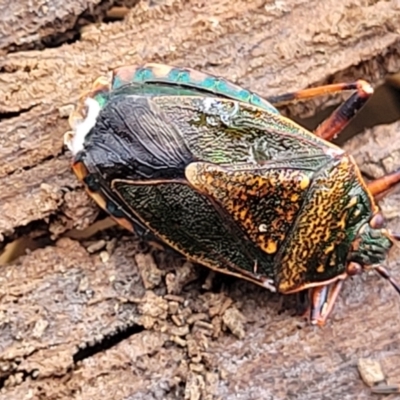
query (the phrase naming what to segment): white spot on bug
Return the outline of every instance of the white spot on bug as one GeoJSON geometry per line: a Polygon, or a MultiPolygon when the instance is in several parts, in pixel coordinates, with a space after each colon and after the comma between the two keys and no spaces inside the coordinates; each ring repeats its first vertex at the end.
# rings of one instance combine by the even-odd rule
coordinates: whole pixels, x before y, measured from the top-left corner
{"type": "Polygon", "coordinates": [[[203,99],[203,112],[208,113],[212,113],[213,108],[217,108],[219,103],[214,99],[209,97],[205,97],[207,98],[203,99]]]}
{"type": "Polygon", "coordinates": [[[260,224],[258,228],[260,233],[264,233],[267,232],[268,228],[266,224],[260,224]]]}
{"type": "Polygon", "coordinates": [[[272,279],[265,279],[263,282],[263,286],[270,291],[275,293],[277,290],[272,279]]]}
{"type": "Polygon", "coordinates": [[[88,98],[84,101],[87,108],[86,117],[75,124],[73,128],[73,132],[69,131],[64,136],[64,143],[72,153],[75,156],[79,151],[83,150],[84,145],[84,141],[86,136],[94,126],[97,118],[101,109],[99,104],[94,98],[88,98]]]}
{"type": "Polygon", "coordinates": [[[208,125],[212,126],[216,126],[220,125],[220,122],[228,126],[230,125],[233,118],[240,110],[239,102],[230,101],[232,102],[225,102],[219,101],[213,98],[208,98],[208,97],[201,100],[199,107],[200,111],[206,115],[206,120],[208,125]]]}

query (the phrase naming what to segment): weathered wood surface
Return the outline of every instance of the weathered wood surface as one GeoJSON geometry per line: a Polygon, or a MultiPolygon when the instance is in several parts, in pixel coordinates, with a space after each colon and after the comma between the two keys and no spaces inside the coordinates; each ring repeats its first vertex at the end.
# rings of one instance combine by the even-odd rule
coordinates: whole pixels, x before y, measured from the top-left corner
{"type": "MultiPolygon", "coordinates": [[[[280,312],[282,298],[232,278],[210,289],[202,289],[206,273],[202,268],[193,269],[178,257],[158,251],[153,253],[156,265],[133,236],[113,230],[118,242],[90,255],[80,243],[64,238],[53,246],[38,250],[0,269],[0,381],[4,386],[0,393],[0,399],[178,399],[185,398],[258,399],[366,399],[372,397],[358,376],[356,364],[358,358],[368,356],[380,359],[390,380],[400,382],[400,301],[388,284],[373,274],[347,282],[329,325],[322,329],[305,326],[292,316],[293,302],[289,299],[289,311],[280,312]],[[179,298],[165,297],[166,292],[179,293],[179,298]],[[244,316],[242,325],[237,314],[238,309],[244,316]],[[180,291],[181,283],[193,279],[180,291]]],[[[68,128],[66,119],[70,107],[81,91],[98,75],[119,64],[154,61],[185,65],[228,77],[262,94],[276,94],[318,83],[363,77],[377,84],[389,73],[400,71],[400,7],[397,1],[249,1],[182,1],[140,2],[124,21],[87,27],[82,30],[80,40],[57,48],[8,54],[0,60],[0,233],[7,237],[22,226],[36,227],[37,222],[45,220],[51,233],[78,226],[86,226],[96,218],[97,210],[87,199],[69,170],[69,154],[62,148],[62,135],[68,128]]],[[[347,146],[368,175],[377,176],[400,167],[400,126],[398,122],[355,137],[347,146]]],[[[400,231],[400,193],[395,191],[381,203],[392,227],[400,231]]],[[[19,43],[12,26],[0,21],[0,32],[7,38],[5,48],[19,43]]],[[[399,251],[394,250],[389,261],[390,270],[400,279],[399,251]]],[[[315,111],[320,101],[291,109],[292,113],[315,111]]],[[[41,2],[51,10],[58,1],[41,2]]],[[[47,25],[36,19],[38,27],[47,25]]]]}
{"type": "Polygon", "coordinates": [[[2,18],[2,22],[0,26],[0,55],[4,55],[11,51],[43,48],[47,46],[55,47],[57,45],[74,39],[79,33],[79,28],[86,25],[88,21],[95,22],[103,19],[106,14],[106,10],[112,6],[122,3],[130,6],[138,2],[138,0],[78,0],[70,1],[56,0],[50,1],[46,0],[16,1],[0,0],[0,7],[2,18]]]}

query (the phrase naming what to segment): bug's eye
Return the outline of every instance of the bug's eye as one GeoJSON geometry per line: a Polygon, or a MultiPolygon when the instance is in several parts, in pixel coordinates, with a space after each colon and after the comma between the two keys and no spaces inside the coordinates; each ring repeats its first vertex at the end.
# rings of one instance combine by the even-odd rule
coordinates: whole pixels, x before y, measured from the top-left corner
{"type": "Polygon", "coordinates": [[[385,220],[382,214],[380,213],[376,213],[372,218],[370,222],[370,226],[375,229],[379,229],[384,227],[385,223],[385,220]]]}

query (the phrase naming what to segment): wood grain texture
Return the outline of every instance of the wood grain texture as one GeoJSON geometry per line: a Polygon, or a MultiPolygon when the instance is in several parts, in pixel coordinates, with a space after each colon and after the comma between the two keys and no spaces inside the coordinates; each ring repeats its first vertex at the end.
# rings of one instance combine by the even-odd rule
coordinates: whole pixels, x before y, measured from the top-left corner
{"type": "Polygon", "coordinates": [[[67,2],[60,0],[45,0],[15,1],[0,0],[0,8],[2,19],[0,26],[0,55],[23,50],[41,49],[47,47],[55,47],[64,42],[74,41],[79,35],[79,30],[90,22],[101,22],[106,15],[106,11],[115,5],[123,5],[132,6],[139,0],[72,0],[67,2]]]}
{"type": "MultiPolygon", "coordinates": [[[[217,276],[212,288],[204,289],[207,270],[186,264],[179,256],[141,244],[136,237],[114,228],[95,237],[108,245],[91,255],[87,243],[64,238],[45,248],[40,249],[0,268],[0,399],[244,399],[371,399],[370,390],[361,382],[355,365],[361,356],[379,359],[390,381],[400,383],[400,301],[388,283],[371,273],[348,281],[328,325],[322,329],[308,326],[293,315],[295,299],[276,295],[239,280],[217,276]]],[[[62,137],[68,128],[67,117],[73,103],[96,77],[119,65],[158,62],[196,68],[228,78],[263,95],[273,95],[322,83],[361,78],[378,85],[387,74],[400,71],[400,7],[397,1],[326,0],[260,1],[201,1],[168,0],[140,2],[123,21],[84,26],[77,41],[54,48],[9,53],[0,59],[0,234],[6,238],[22,227],[45,222],[51,233],[89,225],[98,214],[69,169],[70,154],[63,148],[62,137]]],[[[46,33],[47,26],[52,26],[50,34],[57,34],[55,20],[71,21],[65,15],[79,15],[96,2],[61,2],[48,0],[33,13],[23,8],[26,2],[0,3],[0,10],[7,10],[11,18],[0,22],[0,48],[5,49],[46,33]],[[26,32],[18,29],[26,21],[26,32]],[[50,11],[40,14],[44,6],[50,11]]],[[[345,145],[368,176],[376,177],[400,167],[400,123],[376,127],[354,138],[345,145]]],[[[400,230],[400,190],[395,190],[380,203],[392,229],[400,230]]],[[[310,115],[332,103],[320,99],[289,108],[290,115],[310,115]]],[[[393,250],[387,266],[400,280],[400,251],[393,250]]]]}

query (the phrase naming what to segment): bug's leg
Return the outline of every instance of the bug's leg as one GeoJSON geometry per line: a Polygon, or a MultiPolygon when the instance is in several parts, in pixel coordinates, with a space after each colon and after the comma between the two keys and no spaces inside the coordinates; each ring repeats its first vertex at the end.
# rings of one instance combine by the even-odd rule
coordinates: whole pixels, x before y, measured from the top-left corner
{"type": "Polygon", "coordinates": [[[369,183],[368,184],[368,188],[374,197],[379,197],[384,194],[390,189],[400,182],[400,167],[399,169],[382,177],[375,180],[369,183]]]}
{"type": "Polygon", "coordinates": [[[310,304],[310,324],[316,325],[323,326],[331,313],[333,309],[334,305],[342,287],[344,280],[339,280],[335,282],[327,285],[326,285],[313,288],[309,290],[310,304]]]}
{"type": "Polygon", "coordinates": [[[399,283],[395,280],[385,268],[381,266],[379,266],[375,268],[375,270],[380,276],[389,281],[390,285],[391,284],[398,294],[400,294],[400,287],[399,283]]]}
{"type": "Polygon", "coordinates": [[[296,293],[296,300],[297,298],[296,307],[296,315],[300,316],[304,318],[308,319],[310,314],[310,307],[309,290],[303,290],[301,291],[296,293]]]}
{"type": "Polygon", "coordinates": [[[348,277],[357,275],[363,272],[363,267],[358,263],[350,261],[346,267],[346,272],[341,275],[339,279],[326,285],[316,287],[309,289],[310,307],[310,320],[311,324],[316,325],[323,326],[333,309],[339,294],[342,288],[344,280],[348,277]]]}
{"type": "Polygon", "coordinates": [[[314,134],[326,140],[330,140],[336,137],[344,128],[361,108],[362,108],[373,93],[373,89],[370,84],[362,80],[349,83],[341,83],[305,89],[295,92],[284,94],[279,96],[267,97],[267,100],[275,106],[277,106],[297,100],[302,100],[345,91],[356,91],[324,121],[315,129],[314,134]]]}

